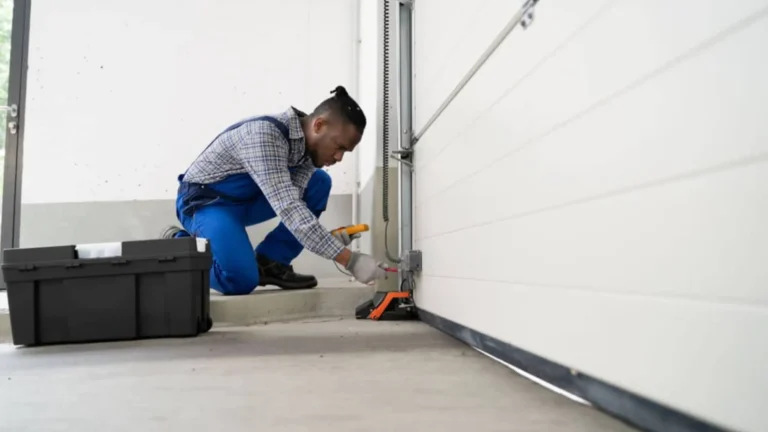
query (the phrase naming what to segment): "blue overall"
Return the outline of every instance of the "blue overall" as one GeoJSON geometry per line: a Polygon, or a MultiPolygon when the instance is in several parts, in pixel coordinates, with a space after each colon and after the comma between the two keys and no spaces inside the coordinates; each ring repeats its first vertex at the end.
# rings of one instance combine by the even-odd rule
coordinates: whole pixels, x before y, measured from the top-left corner
{"type": "MultiPolygon", "coordinates": [[[[208,239],[212,250],[213,262],[210,274],[210,287],[225,295],[241,295],[250,293],[259,285],[259,272],[254,253],[284,264],[289,264],[303,251],[303,246],[282,222],[264,238],[254,250],[246,232],[246,227],[258,224],[274,218],[276,214],[258,186],[247,173],[231,175],[217,182],[203,185],[184,181],[184,174],[178,176],[179,186],[176,204],[176,214],[186,233],[182,232],[176,236],[194,236],[208,239]]],[[[332,186],[330,177],[324,170],[316,170],[309,181],[302,198],[311,212],[318,217],[325,211],[332,186]]],[[[276,126],[287,139],[288,135],[287,127],[275,118],[263,116],[242,121],[227,128],[223,133],[239,126],[248,121],[268,121],[276,126]]]]}

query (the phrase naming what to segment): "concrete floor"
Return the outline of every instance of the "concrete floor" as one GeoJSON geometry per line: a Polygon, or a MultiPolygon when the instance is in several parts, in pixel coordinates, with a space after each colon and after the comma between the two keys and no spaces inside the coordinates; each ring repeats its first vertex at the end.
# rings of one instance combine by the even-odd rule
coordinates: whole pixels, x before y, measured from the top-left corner
{"type": "Polygon", "coordinates": [[[539,386],[459,342],[419,322],[396,323],[349,320],[333,320],[216,329],[197,338],[25,348],[0,345],[0,427],[3,431],[210,431],[218,428],[227,431],[394,431],[398,429],[420,431],[631,431],[627,426],[587,406],[580,405],[539,386]]]}

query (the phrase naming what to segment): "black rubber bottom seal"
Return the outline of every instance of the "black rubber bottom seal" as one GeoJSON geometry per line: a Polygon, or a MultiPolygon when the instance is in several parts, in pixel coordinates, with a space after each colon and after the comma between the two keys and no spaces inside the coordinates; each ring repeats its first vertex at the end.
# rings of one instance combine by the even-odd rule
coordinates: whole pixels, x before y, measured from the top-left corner
{"type": "Polygon", "coordinates": [[[421,321],[451,336],[483,351],[497,358],[591,403],[596,408],[636,428],[647,431],[672,432],[724,432],[724,430],[665,406],[587,375],[578,372],[573,374],[569,368],[541,357],[502,341],[427,311],[419,309],[418,313],[421,321]]]}

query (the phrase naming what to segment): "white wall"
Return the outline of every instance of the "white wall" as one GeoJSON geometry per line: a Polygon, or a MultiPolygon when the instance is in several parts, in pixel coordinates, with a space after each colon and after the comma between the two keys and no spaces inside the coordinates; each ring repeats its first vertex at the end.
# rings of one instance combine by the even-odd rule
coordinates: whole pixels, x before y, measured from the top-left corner
{"type": "MultiPolygon", "coordinates": [[[[241,118],[295,106],[310,112],[337,85],[352,85],[353,0],[288,0],[284,1],[188,0],[158,1],[69,0],[32,2],[26,111],[22,203],[36,203],[165,199],[175,198],[176,178],[220,130],[241,118]]],[[[330,170],[334,180],[333,194],[351,194],[353,183],[352,157],[330,170]]]]}
{"type": "MultiPolygon", "coordinates": [[[[515,30],[419,142],[416,155],[415,246],[423,251],[424,274],[419,278],[416,299],[420,307],[692,415],[739,431],[768,431],[768,373],[768,345],[764,342],[768,329],[768,135],[768,56],[768,1],[746,0],[734,5],[712,1],[540,1],[532,28],[515,30]]],[[[523,2],[479,0],[470,8],[458,1],[420,0],[416,3],[415,128],[419,129],[523,2]]]]}
{"type": "Polygon", "coordinates": [[[360,39],[359,72],[359,95],[358,102],[368,119],[368,124],[361,142],[358,146],[360,170],[359,175],[361,187],[365,186],[374,175],[377,164],[379,149],[379,141],[378,136],[380,132],[379,116],[380,72],[381,61],[380,36],[382,30],[379,23],[379,16],[381,12],[381,0],[358,0],[360,4],[360,39]]]}

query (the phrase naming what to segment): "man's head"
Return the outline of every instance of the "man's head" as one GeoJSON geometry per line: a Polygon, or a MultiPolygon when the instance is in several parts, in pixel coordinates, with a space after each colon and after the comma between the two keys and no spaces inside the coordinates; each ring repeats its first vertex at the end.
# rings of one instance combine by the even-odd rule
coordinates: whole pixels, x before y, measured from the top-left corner
{"type": "Polygon", "coordinates": [[[308,151],[316,167],[329,166],[341,161],[345,152],[352,152],[361,139],[366,125],[366,118],[363,112],[356,102],[350,97],[344,87],[339,86],[331,92],[335,95],[327,99],[317,106],[313,112],[305,119],[303,127],[308,151]]]}

